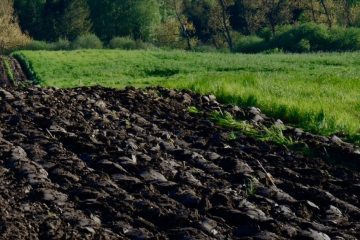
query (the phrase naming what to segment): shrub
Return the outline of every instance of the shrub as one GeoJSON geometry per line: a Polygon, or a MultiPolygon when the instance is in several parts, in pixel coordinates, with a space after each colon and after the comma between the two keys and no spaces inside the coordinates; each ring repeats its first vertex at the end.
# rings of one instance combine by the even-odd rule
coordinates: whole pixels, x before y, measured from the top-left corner
{"type": "Polygon", "coordinates": [[[82,35],[76,38],[71,45],[72,49],[99,49],[103,48],[103,44],[101,40],[94,34],[84,34],[86,35],[82,35]]]}
{"type": "Polygon", "coordinates": [[[296,52],[310,52],[311,49],[311,45],[309,40],[307,39],[301,39],[295,46],[296,52]]]}
{"type": "Polygon", "coordinates": [[[270,45],[274,48],[279,48],[285,51],[290,52],[297,52],[320,51],[325,51],[329,44],[329,36],[328,31],[325,26],[313,24],[314,23],[306,23],[298,26],[293,27],[289,26],[284,26],[270,41],[270,45]]]}
{"type": "Polygon", "coordinates": [[[32,51],[41,50],[52,50],[53,46],[52,44],[47,42],[43,41],[32,40],[30,43],[20,49],[27,50],[34,50],[32,51]]]}
{"type": "Polygon", "coordinates": [[[329,50],[336,51],[353,51],[360,50],[360,29],[358,28],[346,28],[335,27],[337,28],[333,28],[330,32],[330,44],[329,50]]]}
{"type": "Polygon", "coordinates": [[[288,29],[288,30],[276,34],[275,37],[270,40],[270,46],[283,49],[286,51],[291,52],[325,51],[351,51],[360,50],[360,28],[350,28],[336,27],[330,30],[326,26],[322,25],[318,25],[313,23],[306,23],[288,29]]]}
{"type": "Polygon", "coordinates": [[[109,43],[109,47],[113,49],[123,49],[127,50],[136,49],[138,48],[138,45],[136,41],[129,37],[114,37],[109,43]]]}
{"type": "Polygon", "coordinates": [[[138,41],[137,42],[138,49],[149,49],[153,50],[157,49],[157,47],[151,43],[148,42],[138,41]]]}
{"type": "Polygon", "coordinates": [[[219,50],[214,47],[215,46],[205,45],[198,45],[200,46],[196,46],[194,49],[195,52],[218,52],[219,50]]]}
{"type": "Polygon", "coordinates": [[[52,43],[52,46],[53,50],[69,50],[71,47],[71,42],[69,40],[65,39],[60,39],[56,42],[52,43]]]}
{"type": "Polygon", "coordinates": [[[268,49],[269,49],[269,47],[266,41],[263,39],[257,36],[244,36],[240,38],[235,42],[234,47],[235,52],[250,53],[257,53],[262,52],[268,49]]]}
{"type": "Polygon", "coordinates": [[[267,41],[269,41],[270,40],[272,36],[272,32],[271,32],[270,28],[267,27],[262,29],[256,34],[260,37],[267,41]]]}
{"type": "Polygon", "coordinates": [[[70,48],[71,43],[68,40],[64,39],[60,39],[56,42],[50,43],[43,41],[41,41],[33,40],[26,45],[22,47],[21,47],[17,49],[26,50],[34,50],[32,51],[41,50],[45,50],[49,51],[58,50],[69,50],[70,48]]]}
{"type": "Polygon", "coordinates": [[[114,37],[109,43],[109,47],[112,49],[122,49],[126,50],[141,49],[153,49],[156,47],[152,44],[147,42],[140,41],[142,40],[137,40],[137,41],[129,37],[114,37]]]}
{"type": "Polygon", "coordinates": [[[274,51],[295,52],[301,53],[305,52],[330,51],[355,51],[360,50],[360,28],[351,28],[335,27],[329,30],[326,26],[313,23],[305,23],[297,26],[287,25],[279,27],[275,35],[271,38],[269,38],[269,32],[267,28],[259,32],[259,34],[262,38],[255,36],[250,36],[239,38],[235,43],[235,51],[239,52],[250,53],[264,52],[267,53],[274,51]]]}

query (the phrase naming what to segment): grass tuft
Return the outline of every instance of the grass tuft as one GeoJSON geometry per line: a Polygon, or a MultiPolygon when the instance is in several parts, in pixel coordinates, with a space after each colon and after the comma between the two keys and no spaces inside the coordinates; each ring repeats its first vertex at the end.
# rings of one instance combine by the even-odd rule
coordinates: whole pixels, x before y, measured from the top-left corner
{"type": "MultiPolygon", "coordinates": [[[[211,115],[211,120],[218,125],[238,131],[245,135],[245,136],[252,137],[259,140],[267,142],[272,142],[280,145],[291,146],[295,143],[291,138],[284,136],[283,132],[285,129],[280,126],[274,125],[270,127],[261,126],[257,127],[245,121],[240,121],[235,119],[231,114],[227,112],[223,114],[215,110],[211,115]]],[[[234,132],[231,132],[231,135],[234,139],[234,132]]]]}

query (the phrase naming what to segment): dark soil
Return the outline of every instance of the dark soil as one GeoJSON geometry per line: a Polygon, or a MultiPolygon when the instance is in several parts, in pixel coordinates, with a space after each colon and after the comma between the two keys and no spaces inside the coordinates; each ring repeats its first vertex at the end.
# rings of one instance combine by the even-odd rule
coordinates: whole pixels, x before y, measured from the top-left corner
{"type": "Polygon", "coordinates": [[[188,106],[194,106],[206,113],[215,110],[228,111],[240,118],[247,119],[264,119],[265,125],[273,122],[254,110],[221,105],[211,96],[201,96],[186,92],[179,92],[156,88],[144,90],[113,90],[96,87],[67,90],[32,88],[26,90],[0,89],[0,239],[320,239],[360,239],[360,175],[358,171],[359,155],[353,147],[338,140],[310,135],[290,128],[289,134],[305,142],[311,148],[312,157],[276,144],[264,143],[242,135],[236,140],[228,140],[231,130],[215,126],[204,113],[194,117],[188,113],[188,106]]]}
{"type": "Polygon", "coordinates": [[[7,75],[7,74],[6,70],[5,65],[1,56],[0,57],[0,86],[8,86],[6,87],[12,86],[12,84],[7,75]]]}
{"type": "Polygon", "coordinates": [[[8,57],[0,56],[0,86],[7,87],[16,86],[24,84],[27,82],[27,78],[21,67],[19,63],[16,59],[12,57],[8,57]],[[4,64],[6,58],[9,63],[9,66],[13,75],[13,79],[11,79],[6,70],[5,63],[4,64]]]}
{"type": "Polygon", "coordinates": [[[19,85],[19,83],[23,83],[27,82],[28,79],[21,66],[17,59],[16,59],[13,57],[9,57],[9,59],[11,67],[14,77],[14,83],[15,85],[19,85]]]}

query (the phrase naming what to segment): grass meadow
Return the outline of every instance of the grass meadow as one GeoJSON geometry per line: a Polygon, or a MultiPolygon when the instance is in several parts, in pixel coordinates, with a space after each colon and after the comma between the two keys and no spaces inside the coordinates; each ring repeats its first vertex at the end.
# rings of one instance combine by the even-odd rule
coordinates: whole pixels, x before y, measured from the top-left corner
{"type": "Polygon", "coordinates": [[[190,89],[200,93],[214,93],[221,102],[236,104],[243,106],[257,106],[265,113],[270,116],[281,119],[285,122],[312,132],[326,135],[337,134],[344,134],[349,141],[360,143],[360,53],[329,53],[307,54],[256,54],[196,53],[180,51],[142,50],[131,51],[115,50],[81,50],[77,51],[24,51],[13,53],[16,57],[25,59],[36,80],[43,86],[50,86],[66,88],[82,86],[100,85],[108,87],[122,88],[129,85],[140,87],[158,85],[171,88],[190,89]]]}

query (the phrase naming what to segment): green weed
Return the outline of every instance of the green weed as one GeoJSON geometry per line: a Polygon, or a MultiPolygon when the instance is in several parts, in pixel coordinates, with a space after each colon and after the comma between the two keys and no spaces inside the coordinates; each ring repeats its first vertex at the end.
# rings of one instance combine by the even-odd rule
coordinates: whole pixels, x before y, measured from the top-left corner
{"type": "Polygon", "coordinates": [[[191,106],[188,108],[188,112],[193,115],[198,115],[202,113],[202,111],[201,111],[197,108],[195,106],[191,106]]]}
{"type": "MultiPolygon", "coordinates": [[[[240,121],[235,119],[231,114],[227,112],[223,114],[215,110],[211,115],[211,120],[217,124],[224,127],[239,131],[246,136],[255,138],[259,140],[267,142],[272,142],[281,145],[290,146],[296,143],[289,137],[284,136],[283,131],[284,129],[280,126],[276,126],[274,125],[270,127],[261,126],[257,127],[245,121],[240,121]]],[[[233,131],[229,134],[235,139],[236,135],[232,135],[233,131]]]]}

